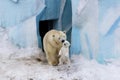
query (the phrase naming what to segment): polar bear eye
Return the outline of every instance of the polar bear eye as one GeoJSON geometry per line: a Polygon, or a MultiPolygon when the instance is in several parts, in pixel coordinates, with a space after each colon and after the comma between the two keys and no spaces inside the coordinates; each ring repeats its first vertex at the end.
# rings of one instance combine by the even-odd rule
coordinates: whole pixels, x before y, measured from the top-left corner
{"type": "Polygon", "coordinates": [[[66,36],[63,36],[63,38],[66,38],[66,36]]]}
{"type": "Polygon", "coordinates": [[[58,39],[60,40],[60,36],[58,39]]]}
{"type": "Polygon", "coordinates": [[[55,37],[55,35],[51,35],[54,37],[55,37]]]}

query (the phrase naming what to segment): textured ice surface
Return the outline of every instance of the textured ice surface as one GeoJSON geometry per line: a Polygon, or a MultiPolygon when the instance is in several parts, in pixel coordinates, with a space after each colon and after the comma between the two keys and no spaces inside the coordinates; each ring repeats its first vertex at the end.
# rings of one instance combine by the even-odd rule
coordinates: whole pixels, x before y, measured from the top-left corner
{"type": "Polygon", "coordinates": [[[23,21],[34,15],[35,15],[41,12],[45,6],[44,2],[42,1],[44,0],[1,0],[0,3],[0,26],[3,27],[10,27],[23,21]]]}
{"type": "Polygon", "coordinates": [[[116,58],[118,58],[120,55],[120,43],[119,45],[120,40],[118,34],[119,36],[120,30],[119,31],[120,24],[119,26],[120,22],[120,1],[118,0],[78,0],[74,1],[74,0],[72,1],[73,7],[72,5],[73,17],[72,15],[73,23],[72,41],[72,51],[76,53],[80,53],[80,52],[88,58],[93,58],[97,59],[101,63],[105,61],[105,59],[116,58]],[[75,35],[78,34],[80,35],[75,35]],[[78,48],[73,48],[76,47],[78,48]]]}

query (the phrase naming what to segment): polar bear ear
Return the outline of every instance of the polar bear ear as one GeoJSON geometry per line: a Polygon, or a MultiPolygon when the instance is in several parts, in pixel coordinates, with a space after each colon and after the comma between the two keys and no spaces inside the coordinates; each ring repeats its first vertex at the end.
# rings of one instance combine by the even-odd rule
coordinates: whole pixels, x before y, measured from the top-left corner
{"type": "Polygon", "coordinates": [[[55,37],[55,35],[52,35],[52,37],[55,37]]]}
{"type": "Polygon", "coordinates": [[[66,31],[62,31],[65,33],[66,35],[66,31]]]}

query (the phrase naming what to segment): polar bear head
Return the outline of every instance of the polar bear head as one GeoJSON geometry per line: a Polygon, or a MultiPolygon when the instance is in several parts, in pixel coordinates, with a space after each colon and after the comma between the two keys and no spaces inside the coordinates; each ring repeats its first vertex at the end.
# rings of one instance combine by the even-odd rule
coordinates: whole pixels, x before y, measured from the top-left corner
{"type": "Polygon", "coordinates": [[[53,34],[53,40],[54,40],[59,43],[64,43],[66,41],[67,37],[66,38],[66,33],[62,31],[58,31],[57,33],[53,34]]]}
{"type": "Polygon", "coordinates": [[[68,48],[70,45],[70,44],[66,39],[63,44],[63,48],[64,47],[68,48]]]}

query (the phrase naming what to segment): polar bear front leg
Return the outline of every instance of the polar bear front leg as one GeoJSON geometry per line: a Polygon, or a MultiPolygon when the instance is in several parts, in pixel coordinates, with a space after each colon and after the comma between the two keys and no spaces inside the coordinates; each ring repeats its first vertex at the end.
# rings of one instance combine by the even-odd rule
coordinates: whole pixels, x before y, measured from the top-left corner
{"type": "Polygon", "coordinates": [[[59,62],[58,55],[56,49],[53,49],[55,48],[48,46],[50,45],[46,45],[50,48],[47,48],[46,52],[46,56],[48,63],[49,64],[55,66],[57,66],[59,62]]]}
{"type": "Polygon", "coordinates": [[[52,65],[53,66],[57,66],[59,62],[57,58],[56,56],[55,58],[55,56],[48,53],[47,58],[48,64],[52,65]]]}

